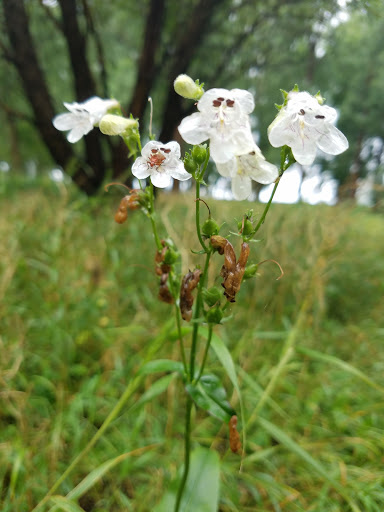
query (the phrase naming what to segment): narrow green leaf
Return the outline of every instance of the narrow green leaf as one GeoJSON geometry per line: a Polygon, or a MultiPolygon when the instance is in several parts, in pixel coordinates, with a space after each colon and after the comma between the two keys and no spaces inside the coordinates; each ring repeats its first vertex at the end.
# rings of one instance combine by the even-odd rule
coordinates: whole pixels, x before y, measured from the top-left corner
{"type": "MultiPolygon", "coordinates": [[[[218,454],[214,451],[199,447],[192,453],[189,474],[181,502],[180,512],[217,512],[219,499],[219,490],[220,462],[218,454]]],[[[170,512],[174,510],[178,482],[175,482],[165,494],[159,505],[155,507],[154,512],[170,512]]]]}
{"type": "Polygon", "coordinates": [[[197,385],[189,384],[186,385],[186,390],[193,400],[197,406],[201,408],[207,412],[221,421],[227,423],[230,419],[232,415],[227,412],[228,409],[226,410],[208,395],[201,384],[199,382],[197,385]]]}
{"type": "Polygon", "coordinates": [[[167,372],[174,372],[183,373],[184,369],[183,370],[183,365],[180,361],[176,361],[167,359],[160,359],[158,360],[154,360],[147,363],[143,365],[138,374],[141,375],[146,375],[154,373],[167,372]]]}
{"type": "Polygon", "coordinates": [[[150,387],[140,398],[129,410],[130,411],[139,407],[150,401],[154,398],[158,396],[167,390],[170,383],[175,377],[175,373],[164,376],[153,383],[150,387]]]}
{"type": "Polygon", "coordinates": [[[116,457],[105,462],[91,472],[73,489],[66,495],[66,499],[72,499],[72,500],[80,498],[83,495],[92,487],[108,472],[114,467],[125,460],[130,457],[137,456],[149,450],[156,448],[159,445],[149,445],[120,455],[116,457]]]}
{"type": "Polygon", "coordinates": [[[353,375],[360,379],[373,388],[383,393],[384,393],[384,388],[375,382],[366,375],[360,370],[339,358],[310,349],[302,347],[296,347],[296,351],[305,355],[311,358],[328,363],[332,364],[353,375]]]}
{"type": "Polygon", "coordinates": [[[61,496],[53,496],[49,499],[55,505],[53,509],[54,511],[61,512],[85,512],[83,508],[82,508],[74,502],[65,497],[61,496]]]}
{"type": "Polygon", "coordinates": [[[276,425],[259,416],[257,420],[261,427],[271,435],[276,440],[286,447],[290,451],[295,454],[303,460],[310,466],[325,480],[330,483],[335,490],[348,502],[354,512],[361,512],[358,506],[352,500],[339,482],[330,476],[330,472],[326,469],[304,449],[276,425]]]}

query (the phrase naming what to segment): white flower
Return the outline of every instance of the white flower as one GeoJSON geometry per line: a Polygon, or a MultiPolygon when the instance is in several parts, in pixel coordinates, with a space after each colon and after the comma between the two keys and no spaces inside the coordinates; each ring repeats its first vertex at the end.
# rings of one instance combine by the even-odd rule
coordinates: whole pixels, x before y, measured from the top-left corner
{"type": "Polygon", "coordinates": [[[210,89],[202,96],[197,105],[199,111],[183,119],[178,129],[185,142],[192,144],[199,144],[210,138],[210,153],[215,163],[225,163],[232,159],[236,153],[241,154],[252,150],[254,144],[251,134],[249,120],[249,114],[254,110],[254,103],[253,96],[248,91],[237,89],[229,91],[225,89],[210,89]]]}
{"type": "Polygon", "coordinates": [[[338,155],[347,149],[349,145],[345,136],[334,125],[337,115],[336,110],[328,106],[320,105],[317,99],[306,92],[291,91],[288,95],[288,100],[286,105],[282,107],[279,113],[268,129],[268,137],[272,146],[277,147],[285,145],[290,146],[297,162],[303,165],[311,165],[315,159],[317,148],[331,155],[338,155]]]}
{"type": "Polygon", "coordinates": [[[229,161],[223,164],[217,164],[217,168],[221,176],[232,178],[232,192],[236,200],[242,200],[247,198],[252,191],[252,180],[256,181],[262,184],[269,184],[275,181],[279,173],[276,166],[266,161],[259,148],[255,144],[252,151],[242,155],[238,155],[229,161]]]}
{"type": "Polygon", "coordinates": [[[79,141],[82,137],[91,131],[99,122],[103,116],[107,113],[108,109],[118,106],[120,104],[115,100],[104,100],[98,97],[93,97],[82,103],[64,103],[64,105],[69,111],[69,113],[60,114],[54,118],[52,122],[56,129],[63,131],[70,130],[67,136],[67,140],[72,143],[79,141]]]}
{"type": "Polygon", "coordinates": [[[171,184],[171,178],[182,181],[189,180],[192,176],[185,170],[183,162],[180,159],[180,147],[178,143],[174,141],[165,144],[155,141],[149,141],[143,148],[141,152],[142,156],[137,158],[132,167],[132,174],[139,179],[143,179],[150,176],[153,185],[160,188],[164,188],[171,184]]]}

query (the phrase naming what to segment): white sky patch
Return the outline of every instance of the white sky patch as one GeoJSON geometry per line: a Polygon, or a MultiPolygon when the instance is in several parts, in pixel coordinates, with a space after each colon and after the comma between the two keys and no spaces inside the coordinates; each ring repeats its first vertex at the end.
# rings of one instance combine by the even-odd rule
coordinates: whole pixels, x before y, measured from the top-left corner
{"type": "Polygon", "coordinates": [[[49,173],[50,179],[55,182],[58,183],[63,182],[65,178],[64,174],[62,170],[58,168],[53,168],[49,173]]]}
{"type": "Polygon", "coordinates": [[[0,172],[9,172],[10,170],[10,166],[8,162],[4,161],[0,161],[0,172]]]}

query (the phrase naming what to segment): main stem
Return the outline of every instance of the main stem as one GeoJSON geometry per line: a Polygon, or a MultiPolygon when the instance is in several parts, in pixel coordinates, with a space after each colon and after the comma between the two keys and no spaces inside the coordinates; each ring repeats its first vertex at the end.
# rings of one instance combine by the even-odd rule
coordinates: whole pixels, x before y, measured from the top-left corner
{"type": "MultiPolygon", "coordinates": [[[[196,299],[193,317],[194,322],[193,327],[192,340],[189,365],[189,380],[192,384],[194,380],[197,345],[199,325],[198,319],[200,315],[202,304],[202,291],[206,281],[211,253],[211,251],[205,244],[201,234],[200,223],[200,184],[197,180],[196,185],[196,199],[195,204],[196,224],[196,228],[199,241],[206,254],[205,266],[199,282],[196,299]]],[[[174,512],[179,512],[181,501],[188,477],[190,464],[191,438],[191,415],[193,402],[188,394],[186,409],[185,423],[184,460],[184,469],[183,474],[178,491],[175,504],[174,512]]],[[[200,371],[199,379],[202,374],[200,371]]]]}
{"type": "Polygon", "coordinates": [[[191,420],[192,400],[188,394],[187,399],[185,422],[185,427],[184,448],[185,452],[184,459],[184,469],[182,479],[177,494],[174,512],[179,512],[179,510],[183,493],[185,487],[189,472],[190,461],[191,437],[191,420]]]}

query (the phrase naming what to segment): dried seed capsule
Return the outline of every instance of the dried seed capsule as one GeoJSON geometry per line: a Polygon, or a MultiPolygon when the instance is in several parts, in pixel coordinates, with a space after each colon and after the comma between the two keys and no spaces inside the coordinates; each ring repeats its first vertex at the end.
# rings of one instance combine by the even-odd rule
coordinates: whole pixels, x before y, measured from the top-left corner
{"type": "Polygon", "coordinates": [[[192,317],[192,309],[194,298],[192,292],[197,286],[199,282],[202,271],[197,269],[193,272],[188,272],[183,278],[180,291],[180,308],[181,314],[183,319],[189,322],[192,317]]]}
{"type": "Polygon", "coordinates": [[[237,430],[237,416],[233,415],[235,416],[232,416],[229,422],[229,438],[230,448],[233,453],[237,453],[242,450],[241,449],[241,443],[240,436],[237,430]]]}

